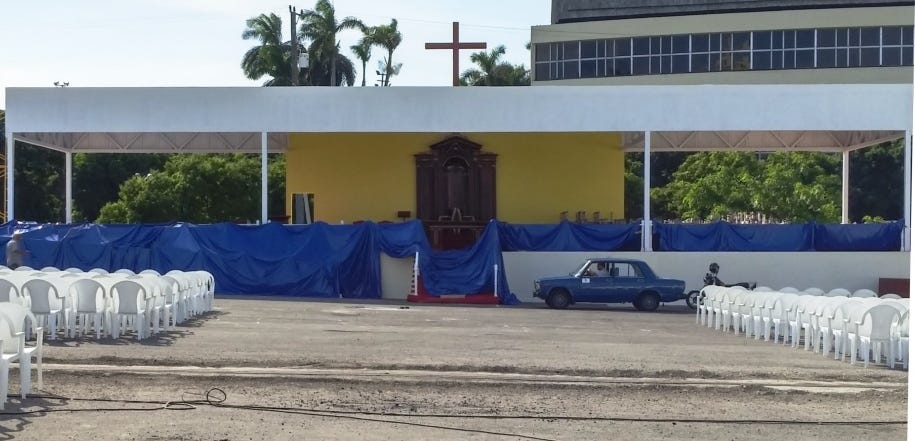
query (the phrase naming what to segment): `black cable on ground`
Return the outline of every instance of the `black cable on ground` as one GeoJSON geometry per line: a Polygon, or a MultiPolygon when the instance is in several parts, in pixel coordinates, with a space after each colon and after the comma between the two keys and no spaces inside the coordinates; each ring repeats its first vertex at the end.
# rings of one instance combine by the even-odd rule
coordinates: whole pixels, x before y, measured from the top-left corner
{"type": "Polygon", "coordinates": [[[760,419],[695,419],[673,418],[645,418],[548,415],[500,415],[478,414],[426,414],[330,410],[296,407],[283,407],[225,404],[228,395],[220,388],[211,388],[201,395],[204,399],[163,402],[159,401],[93,398],[73,398],[48,395],[34,395],[30,397],[68,401],[107,402],[129,404],[157,404],[157,407],[141,408],[51,409],[20,412],[0,412],[0,415],[28,415],[58,412],[71,412],[104,411],[109,412],[130,411],[191,410],[203,405],[227,409],[269,412],[349,419],[424,427],[505,436],[513,436],[542,441],[550,441],[545,439],[523,435],[504,433],[383,419],[365,418],[367,416],[409,418],[467,419],[544,420],[618,422],[653,423],[674,423],[764,425],[798,425],[869,426],[905,425],[909,422],[902,420],[857,420],[849,421],[827,420],[815,421],[760,419]]]}

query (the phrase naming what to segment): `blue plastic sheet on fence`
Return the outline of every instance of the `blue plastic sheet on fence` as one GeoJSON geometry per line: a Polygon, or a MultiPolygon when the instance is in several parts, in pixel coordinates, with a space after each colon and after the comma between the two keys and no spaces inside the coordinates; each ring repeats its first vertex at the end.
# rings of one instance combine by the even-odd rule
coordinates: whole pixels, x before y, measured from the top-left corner
{"type": "Polygon", "coordinates": [[[896,251],[901,249],[904,226],[900,221],[891,223],[844,225],[835,225],[821,224],[815,226],[815,248],[819,251],[896,251]]]}
{"type": "MultiPolygon", "coordinates": [[[[330,225],[322,223],[304,226],[268,224],[262,226],[169,224],[155,225],[36,224],[11,221],[0,225],[0,245],[5,245],[14,231],[22,231],[29,254],[26,264],[39,269],[43,266],[142,270],[206,270],[214,274],[220,293],[318,297],[381,298],[381,252],[396,258],[412,258],[418,251],[425,290],[431,295],[493,293],[496,289],[503,304],[519,303],[510,291],[502,257],[502,251],[615,251],[637,250],[640,242],[640,225],[584,225],[565,222],[558,225],[513,225],[491,221],[477,243],[467,249],[441,252],[431,250],[421,221],[387,224],[330,225]]],[[[734,225],[718,223],[705,225],[655,224],[655,233],[661,251],[898,251],[901,244],[902,223],[855,225],[734,225]]]]}
{"type": "Polygon", "coordinates": [[[654,228],[659,237],[660,251],[813,251],[814,224],[790,224],[744,225],[717,222],[709,224],[655,224],[654,228]]]}
{"type": "Polygon", "coordinates": [[[505,223],[499,223],[499,237],[503,251],[640,251],[641,226],[637,224],[578,224],[565,221],[555,225],[513,225],[505,223]]]}

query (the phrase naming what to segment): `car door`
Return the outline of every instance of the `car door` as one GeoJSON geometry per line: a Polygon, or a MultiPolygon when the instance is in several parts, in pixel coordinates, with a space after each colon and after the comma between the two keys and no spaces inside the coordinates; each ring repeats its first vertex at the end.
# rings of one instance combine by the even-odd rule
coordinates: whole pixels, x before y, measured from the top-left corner
{"type": "Polygon", "coordinates": [[[590,276],[587,284],[582,284],[585,300],[577,299],[578,301],[585,302],[605,303],[613,301],[611,300],[607,300],[613,297],[613,278],[609,276],[590,276]]]}
{"type": "Polygon", "coordinates": [[[634,301],[644,288],[645,282],[644,277],[636,265],[626,262],[614,262],[611,270],[612,278],[612,288],[611,290],[614,302],[630,302],[634,301]]]}

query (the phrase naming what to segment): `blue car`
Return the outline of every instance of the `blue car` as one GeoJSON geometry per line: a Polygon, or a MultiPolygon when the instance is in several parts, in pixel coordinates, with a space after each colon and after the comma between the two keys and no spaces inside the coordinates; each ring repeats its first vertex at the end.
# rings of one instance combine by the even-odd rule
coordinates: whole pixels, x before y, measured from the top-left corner
{"type": "Polygon", "coordinates": [[[644,311],[655,311],[662,302],[671,302],[685,298],[685,282],[681,280],[659,278],[645,262],[633,259],[595,258],[586,260],[577,270],[568,276],[543,278],[534,282],[534,297],[543,299],[550,308],[562,309],[576,303],[633,303],[636,309],[644,311]]]}

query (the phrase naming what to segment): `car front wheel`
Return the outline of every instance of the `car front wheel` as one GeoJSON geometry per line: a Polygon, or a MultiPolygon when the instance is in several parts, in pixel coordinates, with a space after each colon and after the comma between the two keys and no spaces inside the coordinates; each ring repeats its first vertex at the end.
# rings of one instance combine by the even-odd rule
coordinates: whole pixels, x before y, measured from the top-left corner
{"type": "Polygon", "coordinates": [[[557,309],[563,309],[569,306],[571,302],[571,298],[568,292],[564,290],[554,290],[550,292],[550,293],[546,301],[547,305],[552,308],[557,309]]]}
{"type": "Polygon", "coordinates": [[[651,292],[647,292],[639,295],[634,305],[638,310],[643,311],[652,311],[657,310],[660,304],[660,300],[658,294],[651,292]]]}

